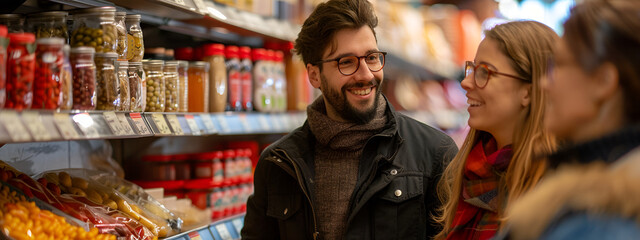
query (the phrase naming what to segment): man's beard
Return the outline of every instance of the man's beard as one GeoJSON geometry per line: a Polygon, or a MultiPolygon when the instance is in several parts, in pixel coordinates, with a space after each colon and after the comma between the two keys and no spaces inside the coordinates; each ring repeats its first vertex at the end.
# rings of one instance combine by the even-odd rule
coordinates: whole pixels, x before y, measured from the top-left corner
{"type": "Polygon", "coordinates": [[[365,124],[371,121],[375,116],[381,93],[379,85],[380,80],[374,78],[369,82],[365,83],[363,82],[359,82],[352,84],[345,84],[340,90],[340,92],[336,91],[328,86],[328,81],[322,73],[321,75],[321,81],[323,93],[327,102],[326,104],[330,104],[341,117],[345,120],[359,124],[365,124]],[[376,87],[375,91],[374,102],[372,106],[363,110],[358,109],[348,102],[346,94],[348,88],[356,87],[357,88],[367,87],[367,86],[371,87],[375,86],[376,87]]]}

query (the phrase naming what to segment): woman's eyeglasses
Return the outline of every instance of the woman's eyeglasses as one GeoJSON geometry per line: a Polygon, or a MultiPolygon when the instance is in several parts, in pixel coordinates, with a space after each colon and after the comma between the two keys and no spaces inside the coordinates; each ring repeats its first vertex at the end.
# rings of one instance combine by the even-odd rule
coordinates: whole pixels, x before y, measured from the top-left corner
{"type": "Polygon", "coordinates": [[[518,76],[513,75],[509,74],[503,73],[489,69],[486,64],[480,64],[476,65],[470,61],[465,61],[465,78],[473,74],[475,83],[479,88],[484,88],[487,84],[492,74],[505,76],[521,80],[521,81],[530,82],[530,81],[518,76]]]}

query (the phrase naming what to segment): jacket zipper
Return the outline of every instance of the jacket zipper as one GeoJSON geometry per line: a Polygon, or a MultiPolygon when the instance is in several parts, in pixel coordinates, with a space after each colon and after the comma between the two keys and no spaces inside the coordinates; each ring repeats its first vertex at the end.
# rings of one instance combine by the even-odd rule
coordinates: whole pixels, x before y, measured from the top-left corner
{"type": "Polygon", "coordinates": [[[316,216],[314,208],[309,195],[306,188],[303,183],[301,173],[298,167],[288,155],[285,151],[280,149],[285,156],[286,160],[290,161],[294,168],[295,174],[296,172],[296,177],[301,188],[311,207],[312,214],[313,216],[314,228],[313,239],[316,240],[318,239],[319,234],[316,221],[316,216]]]}

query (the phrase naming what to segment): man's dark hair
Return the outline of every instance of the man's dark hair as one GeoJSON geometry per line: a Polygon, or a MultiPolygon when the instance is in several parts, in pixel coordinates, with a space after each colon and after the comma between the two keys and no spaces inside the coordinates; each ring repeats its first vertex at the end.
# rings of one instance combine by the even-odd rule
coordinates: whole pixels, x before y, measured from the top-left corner
{"type": "Polygon", "coordinates": [[[327,47],[331,47],[331,52],[335,51],[337,45],[331,41],[335,33],[343,29],[357,29],[366,25],[369,26],[375,35],[374,28],[378,25],[378,20],[373,10],[372,4],[365,0],[331,0],[327,2],[319,4],[311,14],[305,21],[299,34],[295,42],[295,50],[301,57],[305,65],[309,63],[314,64],[321,60],[322,55],[327,47]]]}

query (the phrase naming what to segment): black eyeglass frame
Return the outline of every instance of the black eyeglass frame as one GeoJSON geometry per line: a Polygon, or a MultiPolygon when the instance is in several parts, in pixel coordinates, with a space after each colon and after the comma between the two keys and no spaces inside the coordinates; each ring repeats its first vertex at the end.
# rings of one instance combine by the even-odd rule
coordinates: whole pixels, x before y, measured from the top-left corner
{"type": "Polygon", "coordinates": [[[513,75],[500,72],[490,69],[488,65],[486,64],[480,64],[476,65],[474,62],[470,61],[465,61],[465,78],[468,77],[468,69],[470,66],[473,70],[474,84],[480,88],[485,88],[488,83],[490,79],[492,74],[499,75],[501,75],[513,78],[526,82],[531,82],[531,81],[518,76],[513,75]],[[475,75],[476,72],[479,67],[484,67],[487,71],[487,79],[485,83],[482,86],[478,84],[475,75]]]}
{"type": "MultiPolygon", "coordinates": [[[[374,51],[376,52],[371,52],[364,56],[345,56],[332,59],[321,60],[314,63],[314,65],[318,65],[323,63],[336,61],[338,64],[338,68],[339,72],[345,76],[349,76],[354,74],[359,70],[360,64],[360,60],[369,56],[372,54],[382,54],[382,63],[380,69],[376,70],[372,70],[367,63],[367,66],[371,72],[376,72],[381,71],[384,67],[386,63],[386,56],[387,52],[381,51],[374,51]],[[343,73],[343,72],[340,67],[340,60],[348,57],[356,57],[357,59],[356,69],[352,73],[348,74],[343,73]]],[[[366,63],[366,58],[365,61],[366,63]]]]}

